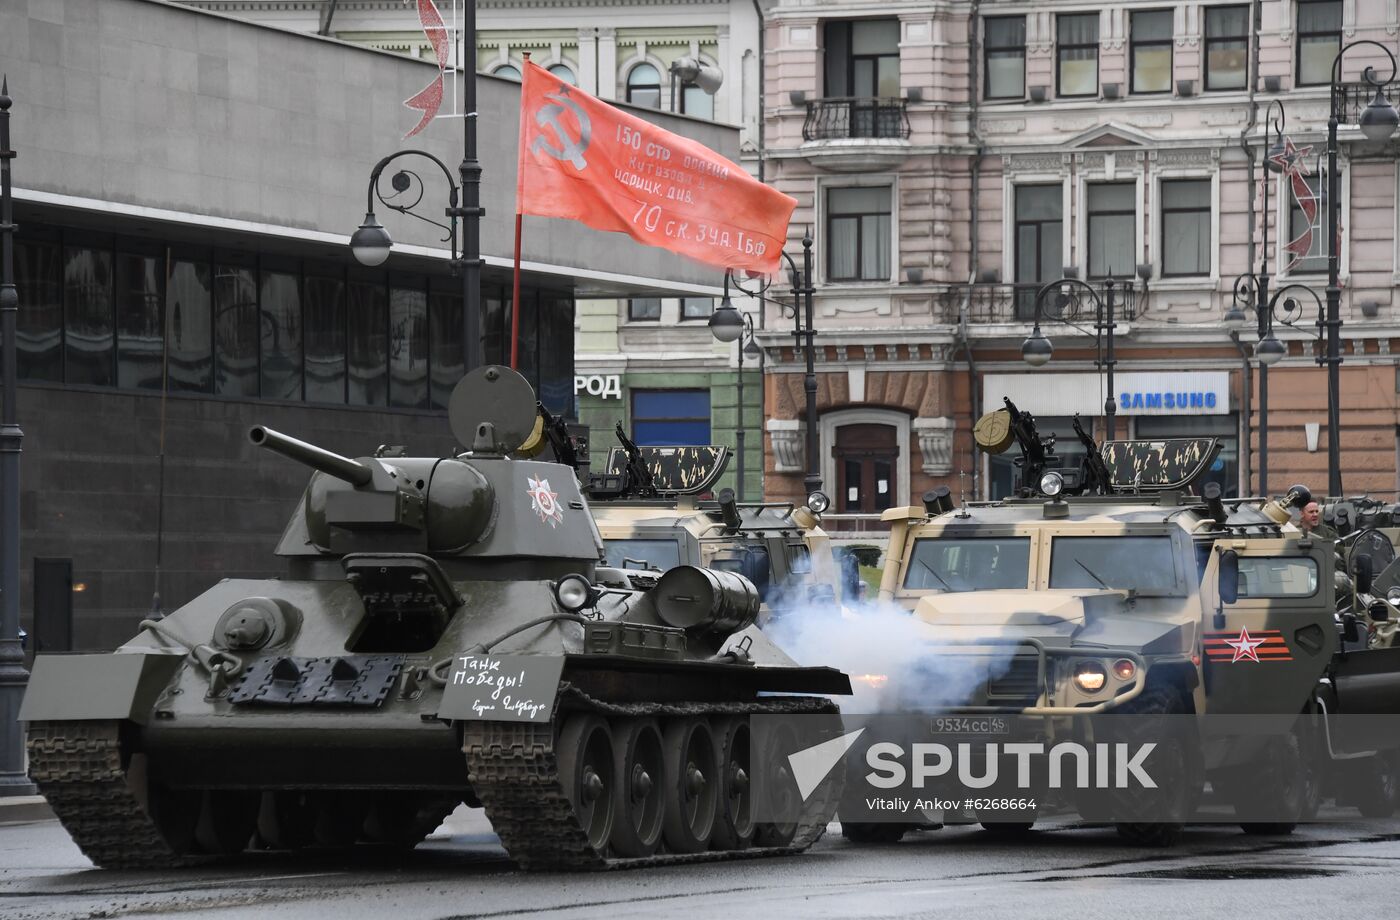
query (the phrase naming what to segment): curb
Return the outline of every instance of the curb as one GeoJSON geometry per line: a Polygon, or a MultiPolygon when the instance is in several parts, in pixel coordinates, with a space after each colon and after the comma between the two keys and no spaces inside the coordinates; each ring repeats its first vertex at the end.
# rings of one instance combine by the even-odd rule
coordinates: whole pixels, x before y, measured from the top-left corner
{"type": "Polygon", "coordinates": [[[0,797],[0,826],[5,825],[30,823],[57,819],[42,795],[0,797]]]}

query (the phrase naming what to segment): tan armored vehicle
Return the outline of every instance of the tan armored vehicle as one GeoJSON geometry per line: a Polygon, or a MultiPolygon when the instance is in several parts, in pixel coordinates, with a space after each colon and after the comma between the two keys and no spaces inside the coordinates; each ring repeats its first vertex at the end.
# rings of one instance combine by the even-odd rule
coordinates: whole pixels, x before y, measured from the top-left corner
{"type": "Polygon", "coordinates": [[[611,450],[605,472],[589,476],[587,491],[592,513],[602,539],[606,566],[633,571],[663,573],[679,565],[701,566],[743,575],[756,585],[763,603],[760,623],[791,610],[837,606],[845,594],[829,537],[820,527],[820,515],[830,503],[824,494],[815,492],[801,508],[788,503],[738,503],[731,489],[720,489],[715,499],[703,499],[723,473],[729,458],[727,447],[639,447],[629,439],[619,423],[616,433],[620,445],[611,450]]]}
{"type": "MultiPolygon", "coordinates": [[[[1082,738],[1092,717],[1104,713],[1196,716],[1225,715],[1300,715],[1313,730],[1300,741],[1211,745],[1192,734],[1159,754],[1181,780],[1177,813],[1189,816],[1206,781],[1232,802],[1246,832],[1285,833],[1315,812],[1321,791],[1312,765],[1319,757],[1344,763],[1351,800],[1367,814],[1386,814],[1396,806],[1393,760],[1375,752],[1344,751],[1328,731],[1328,720],[1340,712],[1400,712],[1400,665],[1384,651],[1340,652],[1344,638],[1357,639],[1353,615],[1336,617],[1331,542],[1309,540],[1289,523],[1288,507],[1309,500],[1301,489],[1280,500],[1221,500],[1213,483],[1198,498],[1190,489],[1219,451],[1213,439],[1096,444],[1080,431],[1088,455],[1078,468],[1057,467],[1053,438],[1041,438],[1030,415],[1008,405],[978,421],[978,447],[996,453],[1020,445],[1018,497],[955,508],[944,490],[926,496],[926,506],[891,509],[883,515],[892,528],[879,597],[912,613],[926,628],[929,666],[964,676],[957,698],[939,701],[941,713],[1033,717],[1045,739],[1082,738]],[[1276,798],[1287,821],[1249,821],[1262,789],[1276,798]]],[[[1120,834],[1133,841],[1158,845],[1174,841],[1182,824],[1116,820],[1120,834]]],[[[859,824],[844,828],[849,838],[889,841],[903,833],[899,825],[859,824]]],[[[1000,829],[1027,829],[1036,819],[1033,811],[996,825],[1000,829]]],[[[1092,820],[1097,809],[1086,799],[1068,803],[1092,820]]],[[[1139,719],[1114,722],[1128,732],[1139,719]]]]}

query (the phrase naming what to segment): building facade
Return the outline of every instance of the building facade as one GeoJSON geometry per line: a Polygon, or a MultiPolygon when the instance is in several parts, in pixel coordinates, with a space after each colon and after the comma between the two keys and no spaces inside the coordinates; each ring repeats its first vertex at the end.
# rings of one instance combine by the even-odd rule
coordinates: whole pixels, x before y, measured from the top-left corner
{"type": "MultiPolygon", "coordinates": [[[[1011,487],[1011,458],[975,455],[970,430],[979,414],[1010,396],[1060,436],[1060,453],[1074,453],[1073,414],[1102,423],[1107,381],[1095,370],[1095,301],[1044,302],[1041,329],[1054,345],[1053,359],[1038,369],[1021,360],[1021,344],[1033,330],[1040,285],[1067,275],[1088,281],[1104,299],[1113,278],[1117,437],[1218,436],[1225,447],[1213,473],[1232,495],[1259,492],[1259,382],[1253,315],[1236,340],[1222,322],[1241,274],[1266,272],[1274,288],[1302,283],[1322,298],[1326,284],[1325,205],[1318,202],[1333,58],[1342,44],[1368,38],[1396,53],[1397,5],[1357,0],[1258,0],[1254,2],[912,2],[778,0],[766,22],[765,130],[768,180],[799,200],[788,251],[809,230],[816,243],[818,417],[805,419],[802,361],[773,306],[765,317],[767,488],[771,498],[796,499],[802,492],[804,426],[820,425],[821,468],[837,512],[865,519],[941,483],[970,498],[1004,496],[1011,487]],[[1299,151],[1289,174],[1265,173],[1270,104],[1282,103],[1286,136],[1299,151]]],[[[1340,132],[1342,318],[1341,447],[1346,491],[1393,492],[1397,487],[1397,382],[1392,351],[1397,336],[1396,143],[1368,143],[1355,126],[1367,64],[1389,76],[1386,54],[1367,45],[1347,53],[1341,75],[1350,115],[1340,132]]],[[[1289,354],[1269,372],[1269,492],[1300,480],[1319,490],[1326,486],[1326,374],[1316,363],[1317,304],[1299,288],[1276,328],[1289,354]]]]}
{"type": "MultiPolygon", "coordinates": [[[[154,606],[173,610],[224,577],[273,576],[283,568],[271,552],[307,480],[307,470],[248,444],[247,428],[260,423],[352,457],[392,444],[434,456],[453,449],[444,403],[465,368],[463,280],[452,272],[442,229],[375,206],[396,244],[385,264],[364,269],[349,254],[349,236],[364,219],[369,173],[378,159],[399,149],[418,116],[401,103],[434,79],[436,67],[399,55],[151,0],[68,0],[0,7],[0,56],[11,93],[14,160],[20,428],[24,431],[21,494],[21,604],[25,626],[41,649],[105,648],[127,639],[154,606]]],[[[572,413],[575,303],[589,297],[714,295],[713,272],[652,248],[563,221],[540,221],[522,247],[521,367],[550,408],[572,413]]],[[[519,84],[487,75],[478,81],[482,185],[482,349],[488,362],[507,359],[519,84]]],[[[461,118],[443,117],[411,141],[454,169],[463,156],[461,118]]],[[[652,112],[664,126],[737,157],[738,131],[709,122],[652,112]]],[[[443,219],[448,179],[424,160],[413,162],[428,217],[443,219]]]]}

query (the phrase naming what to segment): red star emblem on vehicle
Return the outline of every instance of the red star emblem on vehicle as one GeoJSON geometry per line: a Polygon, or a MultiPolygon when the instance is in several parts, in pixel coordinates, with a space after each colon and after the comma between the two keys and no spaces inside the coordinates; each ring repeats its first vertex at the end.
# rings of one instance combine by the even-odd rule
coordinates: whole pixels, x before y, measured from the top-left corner
{"type": "Polygon", "coordinates": [[[1240,634],[1237,638],[1224,640],[1224,644],[1234,649],[1234,655],[1231,661],[1232,663],[1244,660],[1261,661],[1256,650],[1268,640],[1261,638],[1252,638],[1247,629],[1242,627],[1240,634]]]}
{"type": "Polygon", "coordinates": [[[539,517],[542,522],[547,521],[553,529],[563,520],[562,509],[558,501],[558,492],[550,490],[550,485],[547,479],[527,478],[528,485],[527,494],[531,497],[532,509],[539,517]]]}

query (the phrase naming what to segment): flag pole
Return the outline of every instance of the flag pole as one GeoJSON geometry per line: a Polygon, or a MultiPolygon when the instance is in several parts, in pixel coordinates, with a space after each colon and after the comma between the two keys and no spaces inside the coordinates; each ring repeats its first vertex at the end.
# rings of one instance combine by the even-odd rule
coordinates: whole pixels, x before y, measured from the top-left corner
{"type": "Polygon", "coordinates": [[[522,200],[524,168],[526,127],[524,105],[524,83],[530,62],[530,52],[523,52],[524,68],[522,72],[522,99],[518,148],[517,189],[517,206],[515,218],[514,237],[513,292],[511,303],[511,323],[510,368],[519,370],[519,331],[521,275],[521,241],[523,217],[521,204],[522,200]]]}

